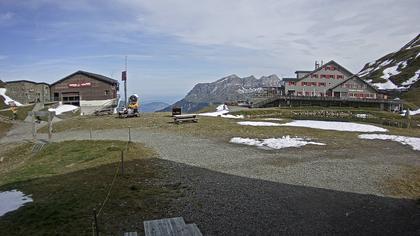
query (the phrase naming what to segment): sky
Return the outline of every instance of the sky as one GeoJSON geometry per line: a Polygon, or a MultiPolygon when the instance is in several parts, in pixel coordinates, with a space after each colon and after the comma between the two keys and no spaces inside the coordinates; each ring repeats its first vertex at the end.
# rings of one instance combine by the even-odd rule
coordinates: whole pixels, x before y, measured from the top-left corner
{"type": "Polygon", "coordinates": [[[61,1],[53,0],[0,0],[0,79],[6,81],[23,79],[51,83],[78,70],[83,70],[104,75],[119,80],[124,69],[125,55],[128,59],[128,92],[139,94],[143,102],[154,101],[174,102],[182,98],[196,83],[211,82],[232,74],[242,77],[253,75],[257,77],[274,74],[283,77],[293,77],[296,70],[313,70],[315,60],[334,60],[354,73],[360,71],[364,64],[398,49],[420,33],[419,0],[354,0],[350,1],[338,0],[184,0],[84,0],[61,1]]]}

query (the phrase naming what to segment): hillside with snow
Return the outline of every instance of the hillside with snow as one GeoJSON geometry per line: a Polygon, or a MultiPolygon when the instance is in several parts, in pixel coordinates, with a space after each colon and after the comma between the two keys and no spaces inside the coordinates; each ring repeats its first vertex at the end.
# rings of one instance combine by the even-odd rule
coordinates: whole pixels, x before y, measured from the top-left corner
{"type": "Polygon", "coordinates": [[[386,55],[375,61],[366,64],[358,74],[363,79],[372,84],[380,90],[386,90],[407,91],[415,87],[419,87],[420,71],[420,34],[415,37],[415,38],[405,45],[399,50],[386,55]]]}

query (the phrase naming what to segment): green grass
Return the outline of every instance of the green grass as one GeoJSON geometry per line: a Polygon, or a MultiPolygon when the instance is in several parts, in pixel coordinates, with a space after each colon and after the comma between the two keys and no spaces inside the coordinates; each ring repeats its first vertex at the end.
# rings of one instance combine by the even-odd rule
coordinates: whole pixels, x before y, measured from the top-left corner
{"type": "Polygon", "coordinates": [[[408,102],[415,105],[416,106],[411,106],[412,109],[419,108],[420,106],[420,86],[418,87],[412,88],[411,90],[407,92],[402,95],[402,98],[408,102]]]}
{"type": "MultiPolygon", "coordinates": [[[[34,105],[27,105],[19,107],[18,106],[17,116],[17,120],[23,120],[27,117],[28,113],[29,112],[33,110],[34,105]]],[[[11,110],[9,108],[8,110],[2,111],[0,111],[0,115],[7,117],[11,119],[13,116],[13,114],[11,110]]]]}
{"type": "Polygon", "coordinates": [[[160,179],[164,178],[167,172],[156,160],[152,151],[139,144],[116,141],[70,141],[66,142],[49,144],[44,150],[31,156],[31,144],[26,144],[7,151],[1,155],[7,157],[0,165],[0,191],[14,189],[18,189],[32,196],[34,202],[4,216],[0,219],[0,235],[87,235],[92,233],[93,209],[100,209],[116,173],[120,168],[120,150],[128,148],[125,158],[125,174],[118,173],[108,201],[104,206],[98,218],[102,235],[118,235],[125,231],[142,231],[142,221],[148,219],[161,218],[172,199],[178,197],[182,192],[182,186],[173,186],[160,184],[160,179]]]}
{"type": "Polygon", "coordinates": [[[11,129],[12,125],[11,123],[7,123],[0,121],[0,138],[6,135],[7,132],[11,129]]]}

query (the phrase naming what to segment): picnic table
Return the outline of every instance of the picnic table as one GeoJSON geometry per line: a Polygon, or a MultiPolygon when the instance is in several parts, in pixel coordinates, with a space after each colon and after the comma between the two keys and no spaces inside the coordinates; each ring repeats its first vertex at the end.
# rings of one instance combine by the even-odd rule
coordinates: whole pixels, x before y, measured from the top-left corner
{"type": "Polygon", "coordinates": [[[186,114],[182,115],[174,115],[174,117],[173,115],[174,123],[178,124],[184,122],[192,122],[196,123],[198,122],[198,118],[197,114],[186,114]]]}

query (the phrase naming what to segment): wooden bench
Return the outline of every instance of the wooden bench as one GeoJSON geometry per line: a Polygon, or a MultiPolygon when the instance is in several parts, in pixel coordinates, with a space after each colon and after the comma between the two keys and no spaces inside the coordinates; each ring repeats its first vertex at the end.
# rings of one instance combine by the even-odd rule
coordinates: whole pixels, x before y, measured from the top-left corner
{"type": "Polygon", "coordinates": [[[174,123],[178,124],[183,122],[187,122],[189,121],[197,123],[198,121],[198,119],[197,114],[186,114],[184,115],[175,115],[173,116],[174,122],[174,123]]]}

